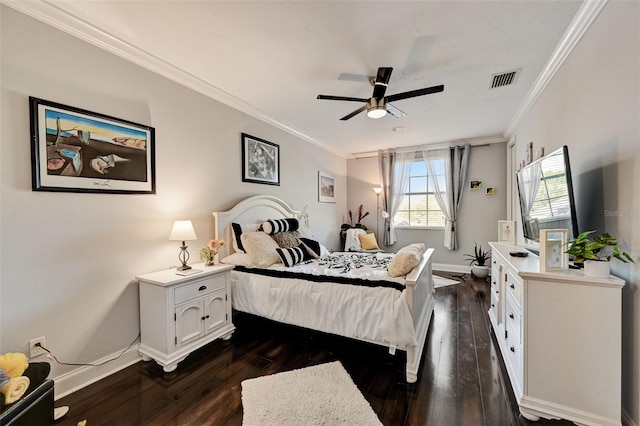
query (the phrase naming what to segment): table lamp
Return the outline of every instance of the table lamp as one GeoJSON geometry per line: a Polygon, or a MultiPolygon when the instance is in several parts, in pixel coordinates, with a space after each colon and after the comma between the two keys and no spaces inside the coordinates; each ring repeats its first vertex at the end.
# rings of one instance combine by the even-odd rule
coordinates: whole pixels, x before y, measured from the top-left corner
{"type": "Polygon", "coordinates": [[[171,231],[169,239],[171,241],[181,241],[182,243],[179,255],[179,260],[183,264],[175,269],[178,271],[184,271],[192,268],[186,264],[190,257],[187,250],[186,241],[197,240],[197,238],[191,220],[176,220],[171,231]]]}

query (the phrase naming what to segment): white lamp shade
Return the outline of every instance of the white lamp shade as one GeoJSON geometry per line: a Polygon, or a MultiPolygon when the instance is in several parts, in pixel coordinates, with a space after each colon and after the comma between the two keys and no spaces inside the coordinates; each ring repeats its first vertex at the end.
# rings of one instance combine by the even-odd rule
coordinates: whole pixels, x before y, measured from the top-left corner
{"type": "Polygon", "coordinates": [[[191,221],[189,220],[178,220],[174,222],[169,239],[171,241],[184,241],[197,240],[197,237],[191,221]]]}
{"type": "Polygon", "coordinates": [[[382,190],[382,188],[380,187],[374,187],[373,190],[377,195],[381,194],[382,190]]]}

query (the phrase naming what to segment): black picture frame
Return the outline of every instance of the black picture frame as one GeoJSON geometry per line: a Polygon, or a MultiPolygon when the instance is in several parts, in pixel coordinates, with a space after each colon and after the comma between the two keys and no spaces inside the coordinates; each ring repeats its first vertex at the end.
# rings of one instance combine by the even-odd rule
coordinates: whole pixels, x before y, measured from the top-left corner
{"type": "Polygon", "coordinates": [[[88,193],[147,194],[156,194],[155,171],[155,129],[149,126],[62,104],[29,96],[30,110],[32,170],[32,191],[88,193]]]}
{"type": "Polygon", "coordinates": [[[243,133],[241,134],[242,154],[242,181],[247,182],[280,186],[280,146],[274,143],[243,133]]]}

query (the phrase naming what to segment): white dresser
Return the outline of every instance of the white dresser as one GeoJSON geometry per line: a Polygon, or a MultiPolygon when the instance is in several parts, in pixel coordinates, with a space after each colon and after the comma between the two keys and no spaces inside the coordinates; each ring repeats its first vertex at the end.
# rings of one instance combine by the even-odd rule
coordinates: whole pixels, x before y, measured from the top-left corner
{"type": "Polygon", "coordinates": [[[229,339],[235,329],[231,320],[231,306],[230,273],[233,265],[218,265],[207,267],[202,264],[191,265],[202,272],[188,276],[177,275],[174,269],[155,272],[135,277],[139,281],[141,341],[139,351],[145,361],[153,359],[167,372],[175,370],[179,362],[183,360],[194,350],[218,338],[229,339]]]}
{"type": "Polygon", "coordinates": [[[512,257],[510,251],[526,251],[518,246],[501,243],[489,243],[492,248],[491,279],[491,306],[488,313],[522,416],[535,422],[541,417],[552,419],[565,419],[587,425],[621,425],[621,292],[625,281],[612,276],[607,279],[584,276],[582,269],[539,273],[539,258],[531,253],[528,257],[512,257]]]}

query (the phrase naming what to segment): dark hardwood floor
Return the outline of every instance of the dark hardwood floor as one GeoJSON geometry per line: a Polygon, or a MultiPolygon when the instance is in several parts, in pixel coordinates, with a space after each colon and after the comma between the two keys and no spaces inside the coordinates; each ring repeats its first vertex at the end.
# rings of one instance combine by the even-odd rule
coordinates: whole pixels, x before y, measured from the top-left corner
{"type": "Polygon", "coordinates": [[[153,362],[140,362],[57,401],[55,406],[68,405],[71,411],[55,425],[75,425],[82,420],[87,420],[87,426],[110,425],[240,425],[242,421],[241,382],[246,379],[337,360],[341,362],[385,426],[406,425],[564,425],[573,423],[562,421],[529,422],[519,415],[505,370],[489,327],[487,312],[490,301],[488,283],[465,274],[462,284],[437,288],[435,313],[429,331],[419,379],[414,385],[404,382],[404,352],[390,356],[385,348],[276,323],[242,314],[234,315],[234,322],[237,329],[230,341],[216,341],[193,353],[171,373],[165,373],[153,362]]]}

